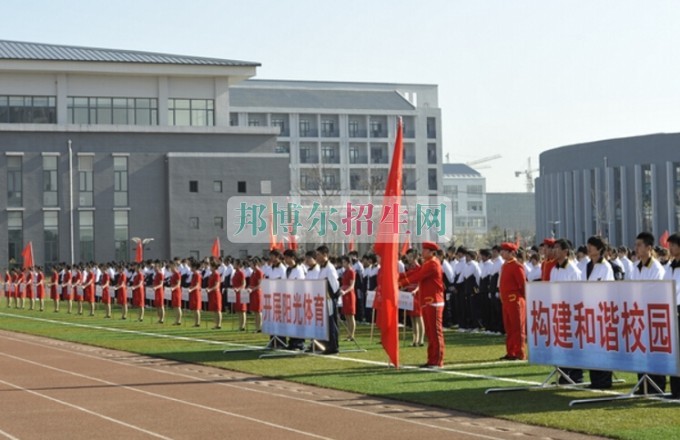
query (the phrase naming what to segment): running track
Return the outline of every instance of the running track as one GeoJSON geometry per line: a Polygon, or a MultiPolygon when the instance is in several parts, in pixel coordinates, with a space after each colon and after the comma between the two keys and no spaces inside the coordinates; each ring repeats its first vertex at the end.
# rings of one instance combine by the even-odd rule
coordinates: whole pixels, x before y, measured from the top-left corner
{"type": "Polygon", "coordinates": [[[376,398],[274,380],[208,367],[171,361],[32,336],[0,331],[0,439],[180,439],[211,439],[218,438],[282,440],[291,439],[445,439],[556,439],[571,440],[593,438],[581,435],[376,398]]]}

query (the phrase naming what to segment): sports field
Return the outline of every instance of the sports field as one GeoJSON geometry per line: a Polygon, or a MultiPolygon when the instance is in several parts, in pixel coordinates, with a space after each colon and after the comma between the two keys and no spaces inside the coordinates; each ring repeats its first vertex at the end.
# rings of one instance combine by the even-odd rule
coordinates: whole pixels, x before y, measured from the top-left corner
{"type": "MultiPolygon", "coordinates": [[[[237,331],[229,314],[222,330],[211,330],[212,324],[206,318],[202,327],[160,325],[152,321],[152,312],[147,314],[145,323],[114,319],[103,319],[103,314],[93,317],[3,308],[0,312],[0,328],[7,330],[152,356],[157,358],[202,364],[212,367],[327,388],[410,402],[537,425],[615,438],[638,439],[663,439],[680,438],[680,415],[678,403],[661,399],[652,399],[569,407],[570,400],[604,396],[610,393],[627,393],[634,380],[633,374],[616,374],[627,383],[617,385],[609,392],[568,389],[553,389],[500,393],[485,395],[487,388],[538,384],[549,374],[551,367],[529,365],[525,362],[496,361],[504,353],[502,336],[446,331],[447,352],[445,369],[436,372],[415,367],[425,361],[425,347],[412,347],[404,345],[401,351],[402,369],[387,368],[385,355],[376,338],[370,342],[369,326],[359,326],[357,345],[350,342],[341,342],[341,353],[336,356],[302,355],[291,357],[272,357],[261,359],[268,338],[264,335],[237,331]],[[351,351],[357,347],[367,351],[351,351]]],[[[185,322],[190,323],[192,318],[186,315],[185,322]]],[[[0,340],[0,347],[10,343],[0,340]]]]}

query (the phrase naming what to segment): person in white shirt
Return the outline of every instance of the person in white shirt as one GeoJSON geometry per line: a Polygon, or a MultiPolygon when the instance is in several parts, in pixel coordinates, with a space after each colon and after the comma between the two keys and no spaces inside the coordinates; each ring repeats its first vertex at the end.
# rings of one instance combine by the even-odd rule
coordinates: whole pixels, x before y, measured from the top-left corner
{"type": "MultiPolygon", "coordinates": [[[[582,274],[582,280],[590,282],[607,281],[615,281],[613,269],[605,256],[607,245],[601,237],[597,236],[591,236],[587,242],[587,252],[589,261],[586,265],[582,274]]],[[[609,389],[612,385],[612,371],[590,370],[589,374],[591,383],[589,388],[596,389],[609,389]]]]}
{"type": "MultiPolygon", "coordinates": [[[[659,261],[653,256],[653,250],[655,239],[651,233],[647,232],[640,232],[636,238],[635,245],[635,253],[639,262],[633,266],[630,280],[663,280],[665,276],[665,270],[659,261]]],[[[666,377],[659,375],[649,375],[650,379],[658,386],[661,391],[664,391],[666,386],[666,377]]],[[[644,392],[640,389],[635,392],[640,394],[644,392]]],[[[642,374],[638,374],[638,379],[642,379],[642,374]]],[[[652,388],[652,394],[656,391],[652,388]]]]}
{"type": "Polygon", "coordinates": [[[587,265],[591,261],[588,255],[588,251],[586,246],[580,246],[577,250],[576,255],[577,263],[577,268],[583,273],[587,265]]]}
{"type": "Polygon", "coordinates": [[[329,322],[329,339],[325,345],[325,349],[323,354],[337,354],[339,351],[339,332],[337,320],[337,297],[340,286],[336,269],[328,259],[329,251],[328,246],[322,245],[316,249],[316,259],[320,268],[319,279],[325,279],[327,282],[327,290],[330,297],[328,300],[329,322]]]}
{"type": "Polygon", "coordinates": [[[620,262],[621,260],[622,267],[624,274],[624,279],[630,279],[632,275],[633,265],[632,261],[628,257],[628,249],[624,246],[620,246],[618,249],[618,255],[620,262]]]}
{"type": "MultiPolygon", "coordinates": [[[[550,282],[573,282],[581,280],[581,272],[577,267],[574,261],[569,260],[570,248],[569,243],[564,239],[560,239],[555,241],[553,248],[553,255],[555,256],[556,264],[552,269],[550,275],[550,282]]],[[[572,381],[576,383],[583,383],[583,369],[573,369],[561,367],[562,371],[569,376],[572,381]]],[[[558,383],[563,384],[567,384],[570,382],[561,376],[558,383]]]]}
{"type": "MultiPolygon", "coordinates": [[[[297,256],[295,251],[291,249],[286,249],[283,254],[286,273],[285,278],[291,280],[302,280],[306,279],[304,270],[297,262],[297,256]]],[[[288,338],[288,348],[294,350],[304,350],[304,339],[294,338],[288,338]]]]}
{"type": "MultiPolygon", "coordinates": [[[[676,305],[679,318],[680,316],[680,234],[676,232],[668,237],[669,250],[671,258],[669,265],[665,273],[664,280],[675,280],[676,305]]],[[[670,379],[671,398],[676,399],[680,399],[680,377],[671,376],[670,379]]],[[[679,331],[680,329],[680,321],[679,323],[679,331]]]]}
{"type": "Polygon", "coordinates": [[[527,278],[529,282],[540,281],[542,276],[541,269],[540,257],[538,253],[533,253],[530,258],[528,264],[529,269],[527,273],[527,278]]]}
{"type": "Polygon", "coordinates": [[[265,276],[270,279],[286,279],[286,269],[285,265],[281,261],[281,253],[277,250],[272,250],[269,254],[269,270],[265,272],[265,276]]]}

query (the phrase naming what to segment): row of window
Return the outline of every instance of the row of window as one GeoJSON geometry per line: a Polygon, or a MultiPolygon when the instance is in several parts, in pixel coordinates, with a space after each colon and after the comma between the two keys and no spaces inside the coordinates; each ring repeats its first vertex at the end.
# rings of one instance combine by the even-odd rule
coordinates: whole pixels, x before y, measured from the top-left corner
{"type": "MultiPolygon", "coordinates": [[[[215,229],[224,230],[224,218],[221,216],[215,216],[213,219],[213,225],[215,229]]],[[[199,217],[189,217],[189,229],[196,230],[200,230],[200,221],[199,217]]]]}
{"type": "MultiPolygon", "coordinates": [[[[59,254],[59,211],[45,211],[43,219],[43,231],[44,261],[47,265],[56,263],[62,260],[59,254]]],[[[79,211],[78,216],[78,225],[79,261],[94,261],[95,257],[94,248],[94,211],[79,211]]],[[[23,211],[8,211],[8,260],[15,263],[20,261],[24,242],[23,231],[23,211]]],[[[114,211],[114,229],[113,233],[115,249],[115,259],[121,261],[127,261],[130,255],[129,238],[129,211],[114,211]]]]}
{"type": "MultiPolygon", "coordinates": [[[[94,207],[94,155],[79,155],[77,161],[78,207],[94,207]]],[[[42,159],[43,171],[43,207],[59,207],[59,155],[44,155],[42,159]]],[[[23,207],[23,156],[9,155],[7,159],[7,207],[23,207]]],[[[114,196],[114,207],[125,207],[129,205],[128,192],[128,158],[124,156],[113,156],[114,196]]]]}
{"type": "MultiPolygon", "coordinates": [[[[465,191],[468,197],[473,196],[482,196],[484,191],[483,190],[483,185],[467,185],[465,191]]],[[[457,196],[459,193],[459,185],[444,185],[444,192],[446,195],[457,196]]]]}
{"type": "MultiPolygon", "coordinates": [[[[109,124],[132,125],[159,125],[159,110],[158,99],[154,98],[80,97],[67,97],[67,119],[69,124],[109,124]]],[[[0,123],[56,123],[56,98],[52,96],[11,96],[5,95],[0,97],[0,123]]],[[[181,126],[213,126],[215,121],[214,108],[214,99],[191,99],[169,98],[168,103],[168,125],[181,126]]]]}
{"type": "MultiPolygon", "coordinates": [[[[305,191],[337,191],[341,190],[340,169],[329,169],[321,170],[310,168],[305,168],[300,171],[300,190],[305,191]]],[[[386,185],[388,170],[384,168],[369,169],[371,170],[362,169],[351,169],[349,175],[349,189],[353,191],[367,191],[371,193],[376,193],[384,191],[386,185]]],[[[402,190],[412,191],[416,191],[416,175],[414,169],[405,169],[402,178],[402,190]]],[[[428,190],[433,191],[437,190],[437,169],[428,169],[428,190]]]]}
{"type": "MultiPolygon", "coordinates": [[[[223,193],[223,181],[219,180],[213,180],[213,192],[218,193],[223,193]]],[[[189,192],[194,193],[199,193],[199,181],[195,180],[191,180],[189,183],[189,192]]],[[[246,181],[237,181],[237,193],[247,193],[247,188],[246,181]]]]}

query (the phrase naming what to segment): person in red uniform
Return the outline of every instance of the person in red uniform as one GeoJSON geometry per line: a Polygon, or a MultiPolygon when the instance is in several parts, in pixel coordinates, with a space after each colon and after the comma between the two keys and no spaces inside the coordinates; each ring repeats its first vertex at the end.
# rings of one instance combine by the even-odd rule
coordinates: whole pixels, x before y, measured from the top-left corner
{"type": "Polygon", "coordinates": [[[59,312],[59,305],[60,301],[59,290],[59,273],[60,267],[56,265],[52,267],[52,271],[50,279],[50,296],[53,301],[54,307],[54,311],[55,313],[59,312]]]}
{"type": "Polygon", "coordinates": [[[152,283],[152,287],[154,294],[154,307],[156,308],[158,316],[158,323],[163,324],[165,319],[164,289],[164,266],[160,263],[155,264],[155,270],[153,279],[152,283]]]}
{"type": "Polygon", "coordinates": [[[106,311],[105,318],[111,318],[111,285],[110,287],[111,280],[109,272],[108,267],[103,265],[99,267],[102,273],[100,278],[101,292],[101,301],[104,306],[106,311]]]}
{"type": "Polygon", "coordinates": [[[95,273],[94,266],[88,266],[83,269],[83,291],[84,301],[88,302],[90,310],[89,316],[94,316],[95,306],[95,273]]]}
{"type": "Polygon", "coordinates": [[[219,265],[215,259],[211,264],[211,273],[209,277],[207,291],[208,289],[208,310],[216,313],[216,322],[213,329],[221,329],[222,323],[222,305],[221,282],[221,276],[218,271],[219,265]]]}
{"type": "Polygon", "coordinates": [[[61,280],[62,292],[62,300],[67,302],[68,306],[67,313],[71,315],[72,309],[73,295],[71,282],[72,278],[71,267],[70,265],[66,265],[63,270],[62,281],[61,280]]]}
{"type": "Polygon", "coordinates": [[[550,281],[550,275],[553,268],[557,265],[557,261],[554,248],[556,241],[554,238],[546,238],[543,242],[544,246],[544,250],[545,258],[542,264],[541,269],[541,277],[542,281],[550,281]]]}
{"type": "Polygon", "coordinates": [[[501,257],[505,260],[500,272],[499,288],[500,298],[502,303],[503,321],[506,334],[506,354],[500,360],[526,360],[526,304],[525,299],[526,277],[524,265],[518,262],[515,257],[518,249],[515,243],[501,243],[501,257]]]}
{"type": "Polygon", "coordinates": [[[445,348],[443,329],[444,289],[441,264],[435,253],[439,248],[436,243],[427,241],[422,244],[423,265],[407,273],[399,274],[399,286],[405,286],[417,283],[420,296],[426,336],[428,340],[428,357],[427,364],[423,365],[424,368],[439,368],[443,367],[445,348]]]}
{"type": "Polygon", "coordinates": [[[41,267],[36,267],[36,282],[35,287],[36,293],[36,297],[39,303],[39,311],[44,311],[45,291],[45,276],[43,271],[41,267]]]}
{"type": "Polygon", "coordinates": [[[189,310],[194,311],[195,317],[195,322],[194,327],[200,327],[202,299],[202,277],[199,263],[194,263],[189,289],[189,310]]]}
{"type": "Polygon", "coordinates": [[[127,276],[125,272],[123,265],[119,265],[117,269],[118,277],[116,288],[116,298],[118,303],[121,307],[122,314],[121,319],[126,321],[128,312],[127,287],[127,276]]]}
{"type": "Polygon", "coordinates": [[[145,302],[145,297],[144,276],[142,272],[142,268],[141,264],[137,265],[135,273],[132,280],[132,285],[131,287],[133,291],[132,296],[132,307],[139,307],[139,312],[138,321],[141,322],[144,320],[145,302]]]}
{"type": "Polygon", "coordinates": [[[181,275],[175,263],[172,263],[170,267],[172,272],[170,279],[171,301],[171,307],[175,308],[176,314],[176,319],[173,325],[181,325],[182,315],[182,300],[181,275]]]}
{"type": "Polygon", "coordinates": [[[73,299],[77,302],[78,308],[78,315],[82,315],[83,311],[83,301],[82,282],[83,280],[81,271],[79,266],[74,266],[72,271],[71,278],[72,291],[73,299]]]}
{"type": "Polygon", "coordinates": [[[35,301],[34,288],[34,275],[33,268],[29,267],[24,273],[25,289],[25,298],[29,300],[29,310],[34,310],[35,301]]]}
{"type": "Polygon", "coordinates": [[[24,273],[20,270],[16,270],[15,286],[16,304],[16,308],[24,309],[25,305],[25,280],[24,273]]]}
{"type": "Polygon", "coordinates": [[[234,272],[231,278],[231,285],[236,295],[236,300],[234,304],[234,312],[238,314],[239,327],[239,331],[246,331],[246,317],[247,305],[241,302],[241,294],[247,294],[246,288],[246,279],[245,274],[242,268],[242,260],[236,260],[233,262],[234,272]]]}
{"type": "Polygon", "coordinates": [[[261,261],[258,257],[252,258],[252,269],[253,271],[249,279],[249,288],[250,294],[249,311],[254,315],[255,327],[254,333],[260,333],[262,329],[263,294],[260,288],[261,283],[264,278],[264,274],[261,268],[261,261]]]}
{"type": "Polygon", "coordinates": [[[356,296],[354,286],[355,286],[356,274],[352,266],[351,259],[347,256],[343,255],[340,260],[344,270],[341,279],[340,285],[342,301],[342,312],[345,318],[345,321],[348,334],[346,341],[354,341],[356,325],[355,319],[356,311],[356,296]]]}

